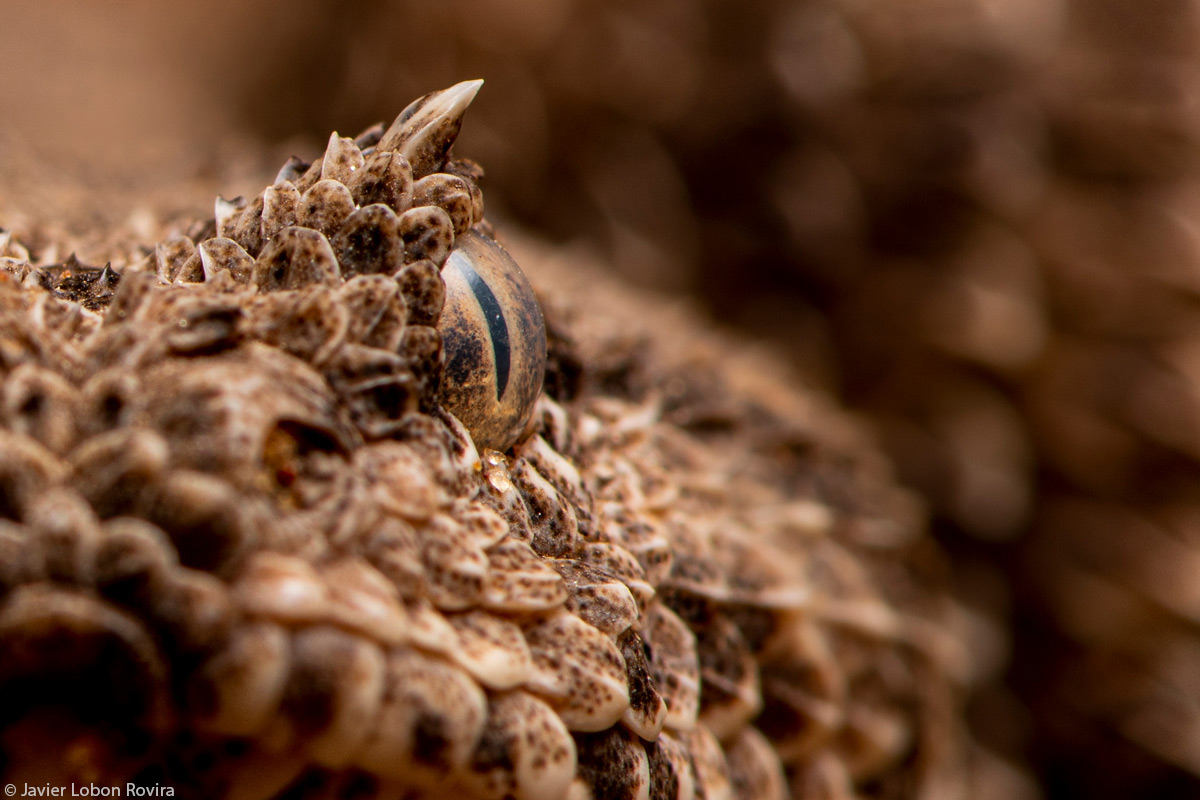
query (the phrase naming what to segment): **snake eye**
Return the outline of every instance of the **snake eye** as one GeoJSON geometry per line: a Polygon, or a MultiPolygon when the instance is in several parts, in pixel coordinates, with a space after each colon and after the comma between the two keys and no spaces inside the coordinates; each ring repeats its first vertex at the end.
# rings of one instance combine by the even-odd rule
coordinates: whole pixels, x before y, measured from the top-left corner
{"type": "Polygon", "coordinates": [[[439,325],[446,359],[441,387],[440,403],[460,420],[471,433],[477,447],[504,450],[513,444],[529,421],[543,381],[546,362],[546,334],[541,310],[529,283],[512,257],[492,240],[470,229],[458,238],[442,270],[447,294],[439,325]]]}

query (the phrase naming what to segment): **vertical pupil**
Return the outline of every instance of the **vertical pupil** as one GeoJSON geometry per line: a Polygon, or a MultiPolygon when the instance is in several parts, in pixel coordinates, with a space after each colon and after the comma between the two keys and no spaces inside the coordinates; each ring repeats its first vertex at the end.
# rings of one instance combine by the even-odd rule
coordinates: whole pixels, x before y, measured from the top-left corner
{"type": "Polygon", "coordinates": [[[474,268],[468,265],[464,271],[469,285],[480,307],[488,326],[496,370],[496,398],[499,403],[506,389],[510,370],[511,348],[508,329],[501,306],[491,289],[474,268]]]}

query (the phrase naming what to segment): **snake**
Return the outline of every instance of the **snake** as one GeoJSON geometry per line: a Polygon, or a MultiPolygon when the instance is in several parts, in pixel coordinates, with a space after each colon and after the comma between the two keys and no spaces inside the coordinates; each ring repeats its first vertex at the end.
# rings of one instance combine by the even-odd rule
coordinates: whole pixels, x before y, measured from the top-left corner
{"type": "Polygon", "coordinates": [[[973,675],[963,612],[949,593],[949,569],[912,494],[899,486],[867,429],[830,398],[794,380],[780,360],[709,328],[692,313],[616,284],[579,258],[497,230],[484,216],[481,166],[451,150],[481,81],[467,81],[417,99],[394,120],[352,138],[333,133],[318,159],[290,159],[257,197],[216,200],[213,214],[172,230],[122,263],[40,262],[10,233],[0,253],[0,766],[9,786],[117,788],[126,795],[216,798],[521,798],[525,800],[964,796],[981,753],[963,729],[963,703],[973,675]]]}

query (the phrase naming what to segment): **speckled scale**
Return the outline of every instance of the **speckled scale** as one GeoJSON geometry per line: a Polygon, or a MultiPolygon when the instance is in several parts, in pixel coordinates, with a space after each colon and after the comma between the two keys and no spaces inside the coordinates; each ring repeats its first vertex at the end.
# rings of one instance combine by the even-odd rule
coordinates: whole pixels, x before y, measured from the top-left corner
{"type": "MultiPolygon", "coordinates": [[[[115,341],[125,345],[114,366],[118,363],[130,368],[144,367],[151,361],[167,357],[170,349],[162,339],[173,334],[187,335],[187,323],[179,324],[195,310],[228,301],[214,294],[195,292],[184,286],[177,285],[165,287],[148,287],[147,292],[132,291],[125,297],[137,306],[129,309],[134,321],[141,327],[148,328],[157,335],[133,343],[123,338],[135,329],[131,325],[117,330],[104,330],[92,343],[104,348],[104,334],[111,334],[115,341]]],[[[143,273],[124,283],[136,286],[139,278],[148,278],[153,282],[153,276],[143,273]]],[[[122,299],[119,292],[114,302],[122,299]]]]}
{"type": "MultiPolygon", "coordinates": [[[[38,324],[31,314],[26,314],[23,307],[0,309],[0,324],[5,333],[0,343],[0,368],[7,371],[26,363],[50,364],[55,363],[69,364],[75,360],[73,350],[58,336],[46,335],[51,332],[38,324]]],[[[5,282],[4,287],[9,293],[17,289],[12,282],[5,282]]]]}
{"type": "Polygon", "coordinates": [[[346,344],[336,350],[324,365],[324,374],[337,395],[342,399],[345,411],[358,429],[368,439],[382,438],[394,431],[406,415],[417,409],[419,395],[419,385],[410,360],[399,354],[360,345],[346,344]]]}
{"type": "Polygon", "coordinates": [[[156,244],[154,256],[157,275],[164,282],[174,282],[190,259],[196,255],[196,245],[188,236],[175,236],[156,244]]]}
{"type": "Polygon", "coordinates": [[[353,139],[340,136],[335,132],[330,135],[324,155],[321,162],[320,176],[321,180],[334,180],[344,184],[349,183],[357,172],[363,168],[364,158],[357,144],[353,139]]]}
{"type": "Polygon", "coordinates": [[[446,610],[462,610],[477,605],[481,600],[488,573],[487,556],[464,527],[446,515],[439,515],[418,530],[422,556],[429,580],[428,588],[431,600],[440,608],[446,610]]]}
{"type": "Polygon", "coordinates": [[[441,657],[449,659],[450,655],[459,644],[458,635],[446,619],[446,615],[432,604],[427,591],[424,595],[406,600],[405,606],[411,625],[410,633],[412,644],[425,652],[436,654],[441,657]]]}
{"type": "Polygon", "coordinates": [[[729,738],[745,727],[760,711],[762,703],[757,662],[737,627],[725,617],[717,615],[696,630],[697,653],[700,665],[702,689],[700,719],[721,741],[729,738]]]}
{"type": "Polygon", "coordinates": [[[456,434],[447,420],[429,415],[412,415],[402,420],[395,436],[419,452],[423,461],[429,466],[438,483],[448,491],[457,494],[471,487],[480,467],[479,459],[467,436],[456,434]]]}
{"type": "Polygon", "coordinates": [[[854,781],[845,765],[835,751],[825,750],[817,753],[801,766],[789,768],[788,775],[792,797],[816,796],[829,798],[833,800],[855,800],[859,795],[855,788],[854,781]]]}
{"type": "Polygon", "coordinates": [[[284,165],[277,178],[284,177],[291,181],[302,194],[321,180],[321,174],[323,163],[323,153],[321,157],[316,159],[310,163],[293,157],[284,165]]]}
{"type": "Polygon", "coordinates": [[[421,559],[419,540],[412,525],[394,517],[385,516],[368,532],[353,544],[354,551],[361,555],[390,581],[402,598],[409,600],[425,594],[425,570],[421,559]]]}
{"type": "Polygon", "coordinates": [[[578,468],[553,447],[538,433],[522,442],[519,451],[520,457],[527,460],[565,497],[570,500],[576,509],[587,511],[591,508],[591,496],[584,486],[578,468]]]}
{"type": "Polygon", "coordinates": [[[480,498],[499,512],[508,522],[513,536],[533,545],[533,525],[529,509],[509,470],[510,460],[501,452],[485,450],[479,458],[483,480],[484,491],[480,498]]]}
{"type": "Polygon", "coordinates": [[[606,513],[599,525],[605,539],[612,541],[634,555],[650,585],[656,587],[663,583],[673,568],[675,556],[673,547],[661,525],[645,516],[622,512],[614,516],[606,513]]]}
{"type": "Polygon", "coordinates": [[[255,483],[272,494],[265,512],[270,515],[272,544],[282,550],[313,559],[321,558],[331,549],[339,549],[375,522],[377,515],[362,484],[346,467],[344,461],[320,432],[295,426],[283,420],[270,432],[263,458],[269,458],[255,476],[255,483]],[[285,455],[287,443],[276,449],[276,439],[290,440],[300,447],[290,458],[285,455]],[[314,450],[304,450],[305,441],[315,442],[314,450]]]}
{"type": "Polygon", "coordinates": [[[346,184],[355,202],[361,207],[376,203],[385,205],[400,214],[412,207],[413,183],[412,171],[407,159],[401,154],[377,149],[366,158],[364,166],[354,174],[346,184]]]}
{"type": "Polygon", "coordinates": [[[90,503],[97,514],[104,519],[132,513],[139,507],[144,489],[165,470],[170,454],[169,444],[159,433],[145,428],[123,427],[88,437],[70,455],[71,484],[90,503]]]}
{"type": "Polygon", "coordinates": [[[378,714],[385,683],[385,656],[379,648],[367,640],[329,626],[317,625],[299,629],[291,636],[291,665],[278,712],[262,736],[278,750],[302,747],[316,763],[334,767],[346,766],[363,747],[378,714]]]}
{"type": "Polygon", "coordinates": [[[320,573],[329,597],[328,620],[337,626],[391,647],[409,641],[410,623],[396,586],[384,575],[363,559],[349,556],[323,566],[320,573]]]}
{"type": "Polygon", "coordinates": [[[465,670],[478,682],[489,690],[505,690],[514,688],[524,683],[533,671],[532,657],[521,630],[515,623],[483,610],[473,610],[448,616],[447,620],[458,635],[458,645],[450,654],[453,661],[465,670]]]}
{"type": "Polygon", "coordinates": [[[515,690],[489,697],[487,721],[464,778],[464,784],[483,800],[498,800],[511,797],[520,800],[550,800],[563,797],[576,771],[576,746],[557,714],[541,700],[523,691],[515,690]]]}
{"type": "Polygon", "coordinates": [[[533,659],[535,670],[526,685],[532,691],[544,697],[553,705],[568,728],[577,731],[597,731],[612,726],[629,708],[629,693],[625,665],[618,649],[610,638],[573,615],[559,614],[526,628],[525,634],[533,659]]]}
{"type": "Polygon", "coordinates": [[[171,354],[188,355],[207,355],[216,353],[234,346],[241,339],[245,323],[245,313],[241,303],[233,297],[221,294],[187,296],[191,293],[180,293],[179,302],[174,303],[168,318],[164,320],[161,342],[171,354]]]}
{"type": "Polygon", "coordinates": [[[382,512],[414,524],[423,524],[448,504],[448,498],[443,488],[438,485],[432,468],[410,444],[385,440],[368,447],[359,449],[353,456],[356,471],[370,487],[370,493],[377,506],[382,512]]]}
{"type": "Polygon", "coordinates": [[[336,294],[327,287],[320,286],[298,291],[274,292],[256,299],[249,327],[250,335],[314,365],[321,365],[340,347],[347,335],[350,321],[346,308],[339,302],[336,294]]]}
{"type": "Polygon", "coordinates": [[[543,392],[536,401],[533,419],[538,435],[559,453],[567,457],[577,456],[570,418],[565,408],[543,392]]]}
{"type": "Polygon", "coordinates": [[[160,280],[157,275],[147,272],[127,271],[106,311],[103,322],[104,326],[115,326],[128,321],[132,321],[151,304],[147,301],[160,280]]]}
{"type": "Polygon", "coordinates": [[[639,614],[638,606],[627,586],[611,573],[576,559],[549,559],[549,564],[563,577],[568,593],[566,608],[589,624],[607,634],[616,637],[637,623],[639,614]]]}
{"type": "Polygon", "coordinates": [[[381,139],[386,128],[383,122],[377,122],[366,128],[354,137],[355,144],[364,152],[375,147],[381,139]]]}
{"type": "MultiPolygon", "coordinates": [[[[274,181],[275,184],[285,181],[291,182],[299,188],[305,182],[304,178],[313,164],[292,154],[278,171],[274,181]]],[[[309,181],[304,188],[308,188],[312,185],[309,181]]]]}
{"type": "Polygon", "coordinates": [[[731,602],[774,609],[801,610],[810,603],[812,591],[809,586],[797,583],[794,578],[808,567],[805,561],[770,544],[756,540],[750,532],[740,527],[731,525],[714,532],[712,540],[715,556],[724,567],[726,585],[731,602]]]}
{"type": "Polygon", "coordinates": [[[669,734],[662,734],[656,740],[645,745],[649,763],[650,785],[650,800],[689,800],[695,797],[696,781],[690,758],[683,744],[669,734]]]}
{"type": "Polygon", "coordinates": [[[450,216],[442,209],[436,206],[421,206],[411,208],[400,215],[397,222],[397,230],[403,243],[406,260],[413,261],[427,259],[439,265],[444,263],[455,242],[454,226],[450,216]]]}
{"type": "Polygon", "coordinates": [[[334,180],[320,180],[302,194],[297,216],[297,224],[319,231],[327,237],[333,237],[356,209],[356,204],[347,187],[341,182],[334,180]]]}
{"type": "Polygon", "coordinates": [[[358,275],[348,280],[338,291],[339,300],[346,309],[349,322],[347,337],[349,341],[391,351],[398,350],[408,314],[404,297],[397,283],[389,277],[380,275],[358,275]]]}
{"type": "MultiPolygon", "coordinates": [[[[35,326],[39,327],[51,338],[57,339],[60,343],[59,352],[69,364],[75,359],[71,348],[84,344],[87,340],[103,323],[103,316],[78,303],[49,295],[40,295],[34,302],[30,309],[30,316],[35,326]]],[[[102,291],[95,286],[101,282],[99,277],[92,286],[93,290],[102,291]]],[[[105,302],[111,302],[111,298],[106,298],[105,302]]]]}
{"type": "Polygon", "coordinates": [[[230,219],[228,237],[239,243],[248,252],[255,257],[263,247],[262,220],[264,208],[264,199],[262,193],[253,199],[239,214],[230,219]]]}
{"type": "Polygon", "coordinates": [[[656,602],[648,608],[640,632],[649,647],[650,655],[649,671],[656,691],[663,698],[666,708],[665,724],[676,730],[689,730],[694,729],[699,712],[701,684],[700,665],[696,649],[696,635],[683,621],[661,602],[656,602]]]}
{"type": "Polygon", "coordinates": [[[386,777],[399,778],[418,784],[435,782],[464,771],[483,733],[488,715],[488,701],[477,683],[459,668],[439,658],[406,648],[398,648],[388,651],[379,712],[367,728],[365,743],[354,759],[359,766],[386,777]]]}
{"type": "Polygon", "coordinates": [[[660,734],[666,721],[667,707],[655,688],[653,677],[649,669],[648,647],[636,631],[629,629],[620,634],[616,640],[626,667],[626,675],[629,688],[630,706],[622,717],[622,723],[646,741],[654,741],[660,734]]]}
{"type": "MultiPolygon", "coordinates": [[[[240,196],[232,199],[227,199],[219,194],[214,202],[213,222],[215,230],[215,237],[228,237],[238,220],[240,213],[245,209],[247,204],[244,197],[240,196]]],[[[292,180],[285,173],[289,170],[286,163],[273,183],[277,184],[285,180],[292,180]]]]}
{"type": "Polygon", "coordinates": [[[315,284],[335,286],[340,282],[340,271],[337,260],[328,240],[320,232],[295,226],[282,228],[266,245],[256,259],[253,281],[261,293],[283,289],[296,289],[315,284]]]}
{"type": "Polygon", "coordinates": [[[761,730],[770,737],[782,760],[792,763],[809,757],[843,726],[848,685],[826,634],[809,620],[795,626],[790,633],[795,645],[789,654],[776,656],[763,665],[761,672],[762,689],[767,710],[757,723],[761,730]]]}
{"type": "Polygon", "coordinates": [[[184,262],[174,265],[170,275],[170,283],[177,284],[199,283],[205,280],[203,268],[198,252],[193,252],[184,262]]]}
{"type": "Polygon", "coordinates": [[[488,549],[489,572],[481,603],[485,608],[503,613],[524,613],[550,610],[563,605],[569,595],[561,575],[546,565],[545,561],[534,552],[527,542],[512,537],[488,549]]]}
{"type": "Polygon", "coordinates": [[[198,254],[203,272],[203,279],[207,282],[216,280],[218,272],[226,272],[237,284],[249,284],[253,281],[254,259],[238,243],[228,238],[213,238],[201,242],[197,247],[198,254]]]}
{"type": "Polygon", "coordinates": [[[263,209],[261,219],[261,237],[264,242],[270,241],[283,229],[297,225],[301,206],[301,195],[296,186],[289,181],[284,181],[266,189],[263,194],[263,209]]]}
{"type": "Polygon", "coordinates": [[[728,764],[720,744],[708,729],[700,725],[689,730],[676,733],[679,742],[686,747],[689,754],[697,796],[709,800],[732,800],[735,796],[730,777],[728,764]]]}
{"type": "Polygon", "coordinates": [[[35,440],[26,436],[6,431],[0,431],[0,505],[0,516],[15,520],[24,518],[32,502],[47,488],[62,479],[66,471],[65,466],[47,450],[35,440]]]}
{"type": "Polygon", "coordinates": [[[868,701],[852,704],[846,716],[846,723],[842,733],[846,746],[840,749],[845,758],[845,766],[850,776],[856,781],[862,781],[872,776],[891,771],[910,755],[914,744],[911,727],[902,709],[884,704],[878,704],[868,701]]]}
{"type": "Polygon", "coordinates": [[[414,391],[420,410],[425,413],[431,413],[436,409],[444,356],[442,336],[436,328],[422,325],[408,325],[402,333],[398,349],[399,354],[405,359],[414,376],[414,391]]]}
{"type": "Polygon", "coordinates": [[[690,527],[685,524],[671,524],[668,529],[674,555],[670,572],[664,579],[661,585],[681,593],[698,597],[705,601],[720,602],[729,600],[729,590],[721,563],[713,548],[708,532],[690,527]]]}
{"type": "Polygon", "coordinates": [[[183,565],[227,575],[235,570],[261,537],[266,534],[266,521],[240,498],[240,492],[228,482],[208,473],[178,469],[159,477],[148,486],[139,509],[144,518],[161,528],[173,542],[183,565]]]}
{"type": "Polygon", "coordinates": [[[413,206],[435,206],[443,210],[451,220],[453,233],[457,236],[461,235],[477,221],[473,217],[473,211],[471,191],[466,181],[461,177],[444,173],[436,173],[425,176],[413,184],[413,206]]]}
{"type": "Polygon", "coordinates": [[[480,182],[484,176],[484,171],[481,165],[469,159],[461,158],[450,158],[443,169],[446,173],[457,176],[463,179],[470,192],[472,208],[472,225],[480,223],[484,217],[484,200],[480,182]]]}
{"type": "Polygon", "coordinates": [[[598,733],[576,734],[579,764],[578,775],[593,800],[649,800],[651,788],[650,762],[645,749],[636,735],[620,726],[598,733]]]}
{"type": "Polygon", "coordinates": [[[36,498],[51,485],[59,481],[66,471],[63,463],[34,439],[15,433],[0,430],[0,507],[0,516],[10,519],[23,519],[36,498]]]}
{"type": "Polygon", "coordinates": [[[632,598],[636,603],[636,612],[641,614],[655,596],[655,588],[649,581],[638,560],[632,553],[619,545],[606,542],[590,542],[583,546],[579,554],[580,561],[617,578],[628,590],[632,598]]]}
{"type": "Polygon", "coordinates": [[[486,550],[490,550],[508,539],[510,528],[505,518],[481,500],[460,498],[453,503],[452,516],[469,531],[479,546],[486,550]]]}
{"type": "Polygon", "coordinates": [[[40,567],[27,545],[28,535],[24,527],[10,520],[0,520],[0,599],[7,595],[10,591],[24,584],[32,583],[41,580],[40,567]]]}
{"type": "Polygon", "coordinates": [[[445,285],[436,264],[429,260],[418,260],[407,264],[393,275],[405,300],[408,313],[407,323],[411,324],[436,326],[445,301],[445,285]]]}
{"type": "Polygon", "coordinates": [[[582,545],[574,510],[552,485],[527,462],[518,460],[511,472],[511,481],[519,490],[528,509],[531,529],[531,545],[540,555],[552,557],[567,557],[576,553],[582,545]]]}
{"type": "Polygon", "coordinates": [[[330,241],[345,275],[370,274],[393,274],[403,266],[406,260],[405,245],[401,238],[398,220],[395,213],[384,204],[372,204],[358,209],[348,217],[330,241]]]}

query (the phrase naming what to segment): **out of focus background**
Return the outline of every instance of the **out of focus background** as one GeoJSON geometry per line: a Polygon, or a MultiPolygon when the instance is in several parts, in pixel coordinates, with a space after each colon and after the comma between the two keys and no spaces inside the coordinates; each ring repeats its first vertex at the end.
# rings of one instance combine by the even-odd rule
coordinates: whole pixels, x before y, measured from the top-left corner
{"type": "Polygon", "coordinates": [[[812,385],[835,394],[876,428],[902,479],[928,499],[939,537],[954,557],[964,603],[1007,628],[1012,641],[980,654],[984,672],[970,711],[976,737],[1036,775],[1046,797],[1179,798],[1200,796],[1200,162],[1200,10],[1194,0],[540,0],[205,2],[167,5],[149,0],[0,2],[0,226],[20,225],[24,214],[83,228],[114,220],[137,227],[143,205],[200,214],[195,197],[257,192],[287,155],[315,156],[332,129],[348,135],[393,116],[414,97],[466,78],[486,78],[456,151],[483,163],[489,218],[600,257],[631,282],[692,299],[721,323],[782,348],[812,385]]]}

